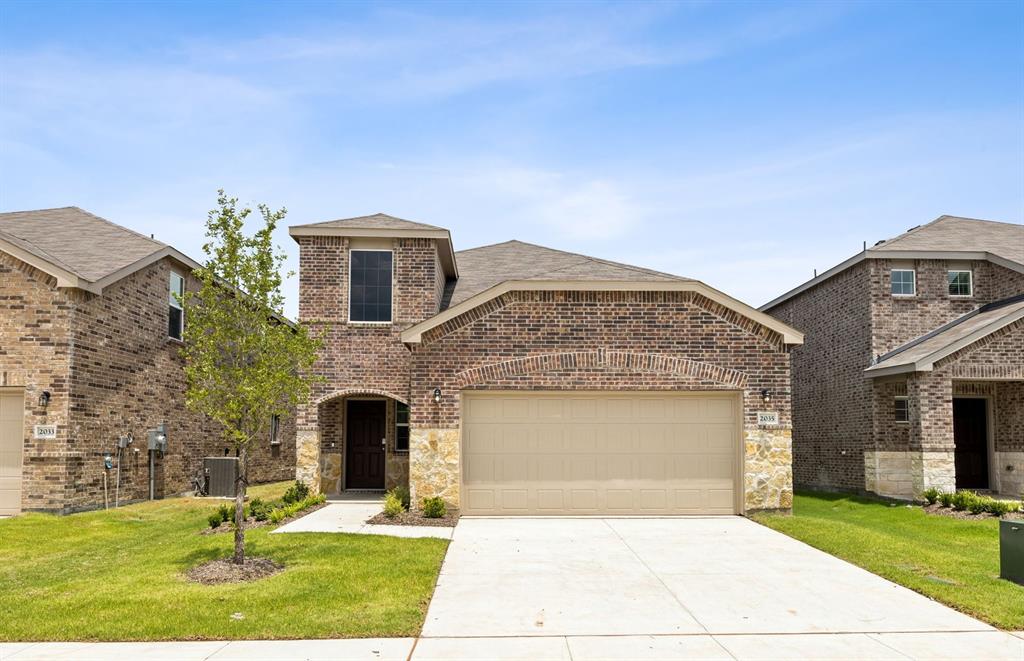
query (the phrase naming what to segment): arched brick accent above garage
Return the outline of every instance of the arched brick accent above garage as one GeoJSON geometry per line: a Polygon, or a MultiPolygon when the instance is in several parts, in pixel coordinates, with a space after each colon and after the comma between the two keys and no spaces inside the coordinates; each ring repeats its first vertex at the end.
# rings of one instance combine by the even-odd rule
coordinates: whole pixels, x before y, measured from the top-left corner
{"type": "Polygon", "coordinates": [[[600,367],[686,376],[739,388],[746,387],[747,375],[742,372],[702,362],[667,355],[636,353],[600,349],[594,351],[562,352],[531,356],[474,367],[458,373],[455,377],[455,385],[460,388],[495,381],[512,376],[519,376],[559,370],[568,370],[600,367]]]}

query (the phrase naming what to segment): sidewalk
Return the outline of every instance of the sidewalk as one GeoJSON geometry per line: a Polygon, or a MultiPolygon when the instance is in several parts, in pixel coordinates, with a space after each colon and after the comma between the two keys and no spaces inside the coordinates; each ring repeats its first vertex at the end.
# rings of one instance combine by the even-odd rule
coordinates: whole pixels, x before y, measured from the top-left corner
{"type": "Polygon", "coordinates": [[[714,659],[890,659],[1020,661],[1024,658],[1024,633],[986,632],[851,634],[708,635],[632,636],[557,636],[453,638],[419,638],[273,641],[126,643],[0,643],[0,661],[208,661],[421,661],[447,659],[559,661],[714,659]]]}
{"type": "Polygon", "coordinates": [[[330,499],[326,506],[274,530],[271,534],[281,534],[306,532],[319,533],[349,533],[414,538],[433,537],[451,540],[454,527],[398,525],[370,525],[365,522],[382,511],[381,495],[353,494],[330,499]]]}

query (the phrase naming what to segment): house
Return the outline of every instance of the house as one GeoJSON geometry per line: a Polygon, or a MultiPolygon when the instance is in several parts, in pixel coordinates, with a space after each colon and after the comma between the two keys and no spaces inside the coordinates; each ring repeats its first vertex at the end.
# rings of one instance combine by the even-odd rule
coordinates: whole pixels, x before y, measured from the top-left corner
{"type": "Polygon", "coordinates": [[[927,488],[988,490],[1019,497],[1024,485],[1024,225],[942,216],[934,221],[878,243],[763,306],[761,310],[808,333],[806,343],[793,351],[794,474],[797,485],[870,492],[903,499],[918,496],[927,488]]]}
{"type": "MultiPolygon", "coordinates": [[[[189,491],[206,455],[221,456],[227,452],[216,425],[186,408],[181,339],[186,318],[171,295],[200,287],[191,273],[198,263],[169,246],[74,207],[0,214],[0,515],[27,510],[70,512],[149,497],[189,491]],[[147,432],[164,423],[167,452],[148,452],[147,432]],[[134,441],[119,451],[119,438],[134,441]]],[[[294,418],[270,422],[267,440],[254,450],[249,480],[290,479],[294,474],[294,418]]]]}
{"type": "Polygon", "coordinates": [[[300,250],[300,321],[325,340],[316,369],[323,378],[309,404],[298,411],[298,475],[329,493],[381,489],[408,484],[414,501],[436,495],[467,514],[727,514],[791,506],[790,349],[802,342],[802,335],[789,326],[695,280],[515,241],[455,252],[449,230],[380,214],[290,227],[300,250]]]}

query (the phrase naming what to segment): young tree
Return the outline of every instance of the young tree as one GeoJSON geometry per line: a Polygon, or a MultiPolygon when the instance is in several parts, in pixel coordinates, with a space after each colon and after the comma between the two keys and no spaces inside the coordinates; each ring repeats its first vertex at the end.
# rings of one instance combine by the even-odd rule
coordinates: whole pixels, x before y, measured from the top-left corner
{"type": "Polygon", "coordinates": [[[239,474],[236,482],[234,563],[244,565],[244,507],[250,448],[266,434],[273,415],[284,415],[310,395],[310,370],[318,352],[318,341],[310,336],[305,328],[293,326],[282,317],[281,270],[285,254],[272,242],[272,234],[287,210],[271,211],[266,205],[258,205],[263,224],[251,237],[245,234],[244,224],[253,209],[237,207],[237,198],[230,198],[220,189],[216,209],[210,211],[206,225],[205,265],[193,273],[203,283],[199,291],[187,291],[181,300],[185,315],[184,348],[188,407],[221,423],[224,436],[239,456],[239,474]]]}

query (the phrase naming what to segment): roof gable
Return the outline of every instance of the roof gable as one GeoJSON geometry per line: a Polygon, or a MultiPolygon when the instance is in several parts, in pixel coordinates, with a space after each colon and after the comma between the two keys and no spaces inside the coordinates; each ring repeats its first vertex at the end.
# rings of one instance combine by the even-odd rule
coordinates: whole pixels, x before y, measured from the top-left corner
{"type": "Polygon", "coordinates": [[[414,230],[436,230],[445,231],[444,228],[432,225],[406,220],[382,213],[378,213],[370,215],[312,223],[308,224],[292,226],[292,228],[316,228],[381,229],[414,230]]]}

